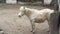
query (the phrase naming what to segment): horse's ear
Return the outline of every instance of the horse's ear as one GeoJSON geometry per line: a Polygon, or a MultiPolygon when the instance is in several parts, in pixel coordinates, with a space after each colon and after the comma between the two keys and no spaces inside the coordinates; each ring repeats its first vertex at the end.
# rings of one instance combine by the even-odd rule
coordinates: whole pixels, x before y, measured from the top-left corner
{"type": "Polygon", "coordinates": [[[25,9],[25,6],[21,6],[21,8],[25,9]]]}
{"type": "Polygon", "coordinates": [[[53,9],[52,11],[54,11],[53,9]]]}
{"type": "Polygon", "coordinates": [[[25,6],[21,6],[20,9],[25,9],[25,6]]]}
{"type": "Polygon", "coordinates": [[[25,5],[23,8],[25,9],[25,5]]]}
{"type": "Polygon", "coordinates": [[[52,10],[52,14],[54,11],[55,10],[52,10]]]}

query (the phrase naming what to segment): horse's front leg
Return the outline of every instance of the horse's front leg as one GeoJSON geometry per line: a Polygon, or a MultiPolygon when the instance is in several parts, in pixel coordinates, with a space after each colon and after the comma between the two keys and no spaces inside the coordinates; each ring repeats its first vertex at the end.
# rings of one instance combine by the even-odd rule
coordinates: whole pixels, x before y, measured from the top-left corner
{"type": "Polygon", "coordinates": [[[31,22],[32,30],[31,32],[35,33],[35,23],[33,22],[31,22]]]}

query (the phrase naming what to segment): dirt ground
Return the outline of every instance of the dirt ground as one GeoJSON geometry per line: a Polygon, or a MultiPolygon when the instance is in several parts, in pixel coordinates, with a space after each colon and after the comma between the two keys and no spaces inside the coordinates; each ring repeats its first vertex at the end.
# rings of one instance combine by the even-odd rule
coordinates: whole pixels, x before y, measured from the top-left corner
{"type": "MultiPolygon", "coordinates": [[[[19,18],[17,14],[19,13],[19,7],[22,5],[10,5],[4,4],[0,4],[0,27],[4,32],[4,34],[34,34],[30,31],[32,30],[30,21],[29,20],[25,15],[23,17],[19,18]]],[[[47,32],[49,26],[48,25],[47,21],[44,22],[46,23],[42,23],[38,24],[36,22],[35,27],[35,34],[48,34],[50,32],[47,32]]],[[[37,6],[25,6],[30,8],[41,9],[45,8],[47,7],[37,6]]]]}

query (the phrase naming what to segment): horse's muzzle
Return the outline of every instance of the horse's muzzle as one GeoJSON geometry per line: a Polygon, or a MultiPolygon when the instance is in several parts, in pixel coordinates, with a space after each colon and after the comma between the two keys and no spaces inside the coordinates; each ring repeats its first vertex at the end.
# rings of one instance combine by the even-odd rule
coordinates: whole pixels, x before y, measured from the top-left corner
{"type": "Polygon", "coordinates": [[[20,15],[17,17],[22,17],[20,15]]]}

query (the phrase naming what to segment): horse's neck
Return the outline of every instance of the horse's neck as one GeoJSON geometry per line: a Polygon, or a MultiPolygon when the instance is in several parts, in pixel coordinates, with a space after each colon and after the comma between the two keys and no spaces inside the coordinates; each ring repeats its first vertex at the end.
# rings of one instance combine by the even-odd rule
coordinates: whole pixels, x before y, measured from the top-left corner
{"type": "Polygon", "coordinates": [[[32,12],[33,11],[31,11],[28,9],[26,9],[26,13],[25,11],[26,16],[30,17],[32,12]]]}
{"type": "Polygon", "coordinates": [[[30,19],[34,19],[38,13],[39,12],[34,11],[34,9],[26,9],[26,13],[25,13],[28,18],[30,19]]]}

